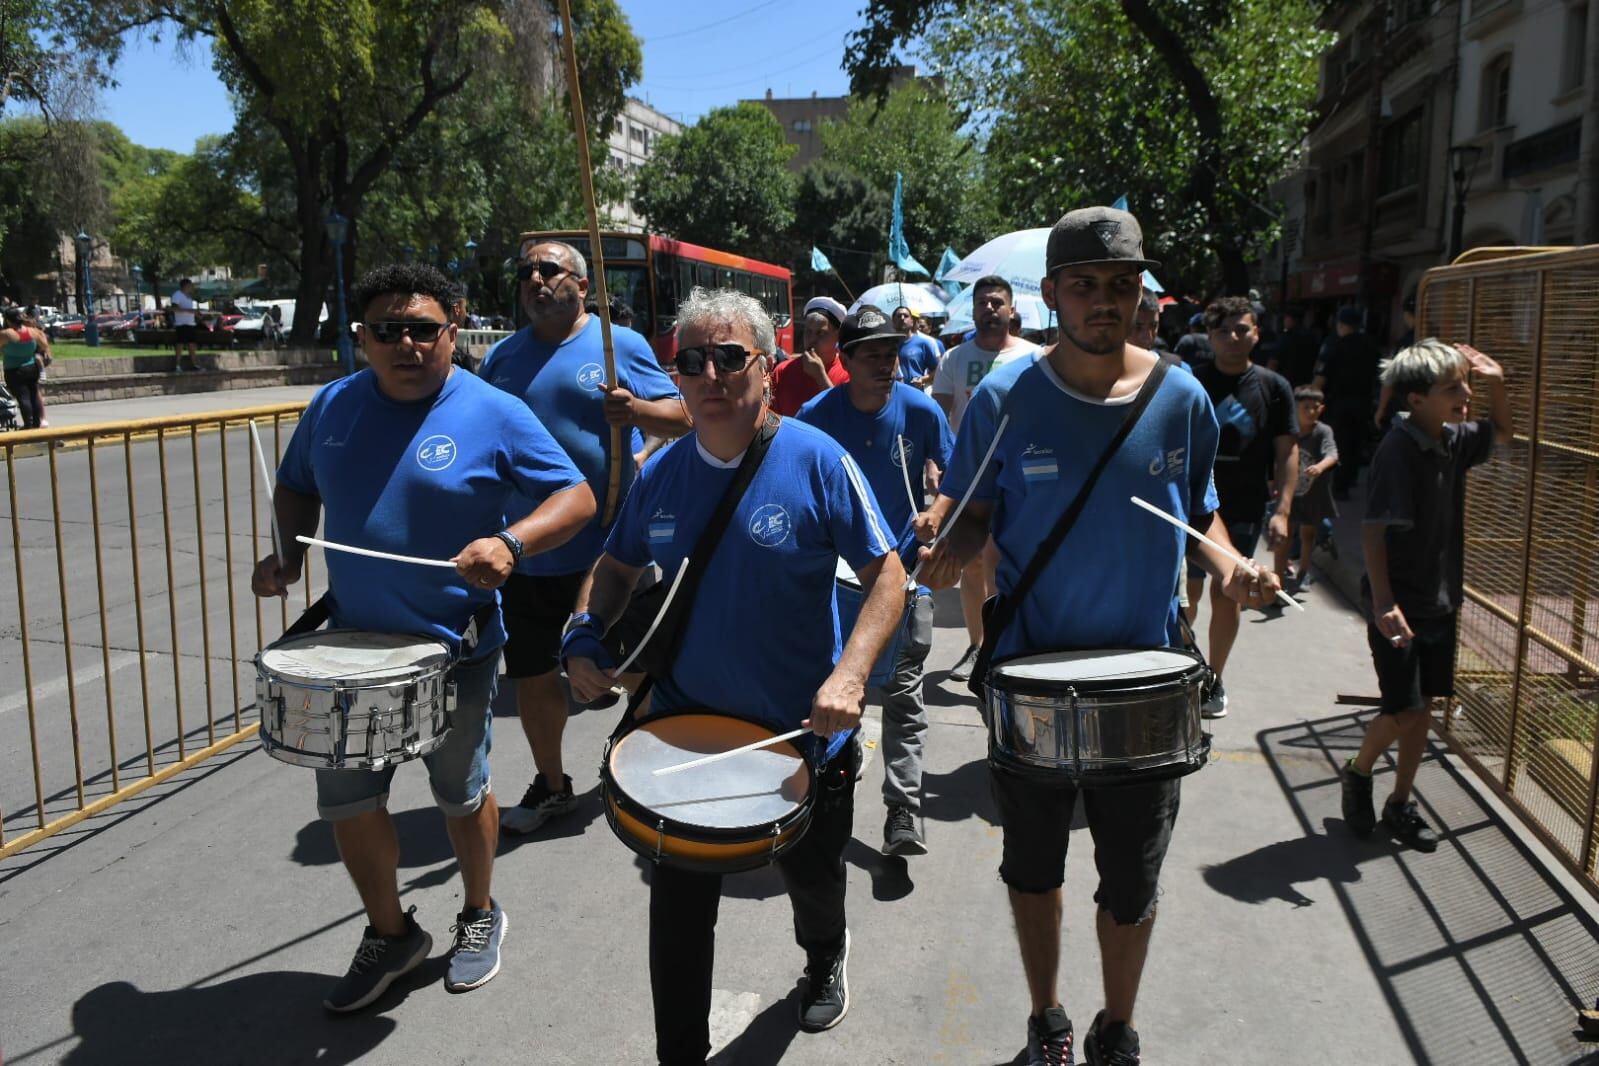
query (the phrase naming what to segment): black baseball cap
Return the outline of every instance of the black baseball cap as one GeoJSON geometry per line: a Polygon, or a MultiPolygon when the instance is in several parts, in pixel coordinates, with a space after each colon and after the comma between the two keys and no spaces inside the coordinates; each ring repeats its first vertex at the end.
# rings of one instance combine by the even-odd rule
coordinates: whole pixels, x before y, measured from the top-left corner
{"type": "Polygon", "coordinates": [[[903,341],[904,337],[893,325],[888,315],[880,308],[874,305],[863,305],[853,313],[846,316],[841,326],[839,348],[847,351],[853,346],[866,341],[885,338],[903,341]]]}
{"type": "Polygon", "coordinates": [[[1146,270],[1159,268],[1160,263],[1144,257],[1141,228],[1133,214],[1110,207],[1091,207],[1071,211],[1061,218],[1052,229],[1048,239],[1046,257],[1046,276],[1051,276],[1062,267],[1091,263],[1125,264],[1146,270]]]}

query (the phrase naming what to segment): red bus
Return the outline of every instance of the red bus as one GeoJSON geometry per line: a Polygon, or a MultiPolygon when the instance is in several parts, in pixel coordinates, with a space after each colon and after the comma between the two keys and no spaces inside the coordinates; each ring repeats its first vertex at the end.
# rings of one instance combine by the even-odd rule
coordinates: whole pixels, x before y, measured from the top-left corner
{"type": "MultiPolygon", "coordinates": [[[[662,366],[670,367],[675,353],[675,330],[677,307],[693,287],[732,288],[758,299],[772,317],[778,346],[791,353],[794,349],[792,272],[784,267],[654,234],[635,231],[605,231],[600,235],[606,264],[607,294],[621,298],[635,310],[634,329],[646,336],[662,366]]],[[[519,247],[522,259],[531,245],[553,239],[573,246],[588,259],[591,284],[593,265],[588,231],[542,231],[522,234],[519,247]]],[[[517,306],[517,321],[521,321],[521,307],[517,306]]]]}

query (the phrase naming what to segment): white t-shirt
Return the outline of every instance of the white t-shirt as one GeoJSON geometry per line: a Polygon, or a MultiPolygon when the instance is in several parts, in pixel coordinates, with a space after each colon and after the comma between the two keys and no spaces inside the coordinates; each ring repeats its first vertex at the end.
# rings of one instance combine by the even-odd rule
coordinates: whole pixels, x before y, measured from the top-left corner
{"type": "Polygon", "coordinates": [[[940,361],[932,387],[933,396],[947,395],[952,397],[951,425],[958,427],[971,394],[984,377],[994,369],[1020,357],[1034,355],[1040,350],[1037,345],[1017,337],[1009,337],[1006,346],[998,353],[979,346],[975,338],[950,349],[940,361]]]}
{"type": "Polygon", "coordinates": [[[191,326],[196,324],[195,315],[192,313],[197,306],[196,301],[191,296],[179,290],[172,294],[170,301],[175,310],[174,315],[174,325],[179,326],[191,326]]]}

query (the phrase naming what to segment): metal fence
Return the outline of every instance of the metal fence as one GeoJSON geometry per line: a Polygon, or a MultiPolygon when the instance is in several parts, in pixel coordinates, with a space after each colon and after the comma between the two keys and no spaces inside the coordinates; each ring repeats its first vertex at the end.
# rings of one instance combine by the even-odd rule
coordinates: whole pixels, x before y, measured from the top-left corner
{"type": "MultiPolygon", "coordinates": [[[[7,514],[15,594],[13,610],[0,614],[0,672],[8,679],[0,691],[0,859],[11,855],[118,804],[255,734],[252,655],[284,629],[298,604],[263,604],[248,591],[254,561],[270,551],[268,501],[246,427],[256,420],[268,455],[280,454],[304,403],[3,435],[7,514]]],[[[308,555],[304,584],[306,603],[316,592],[308,555]]]]}
{"type": "Polygon", "coordinates": [[[1440,714],[1436,726],[1452,747],[1597,894],[1599,722],[1599,379],[1599,246],[1467,261],[1428,272],[1418,293],[1419,333],[1472,344],[1503,363],[1517,429],[1515,441],[1469,478],[1465,504],[1465,593],[1457,658],[1458,709],[1440,714]]]}

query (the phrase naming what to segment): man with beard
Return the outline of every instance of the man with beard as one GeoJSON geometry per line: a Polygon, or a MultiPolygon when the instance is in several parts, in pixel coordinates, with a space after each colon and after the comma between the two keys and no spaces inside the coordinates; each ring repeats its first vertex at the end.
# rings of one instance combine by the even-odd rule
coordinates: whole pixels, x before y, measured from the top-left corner
{"type": "MultiPolygon", "coordinates": [[[[618,496],[625,497],[635,474],[630,428],[665,438],[686,432],[689,425],[676,389],[640,333],[619,328],[612,331],[617,380],[613,388],[606,385],[600,319],[583,309],[589,286],[585,259],[574,247],[560,242],[535,240],[524,248],[517,275],[529,325],[489,350],[478,373],[484,380],[523,399],[583,473],[599,503],[597,515],[561,548],[522,560],[501,593],[506,620],[505,674],[517,680],[518,714],[532,750],[537,774],[518,805],[503,810],[502,829],[520,835],[535,832],[551,818],[572,812],[577,801],[562,759],[562,738],[569,710],[557,670],[561,635],[588,569],[600,554],[608,528],[602,523],[608,506],[614,511],[621,500],[606,501],[613,426],[622,426],[622,477],[618,496]]],[[[641,601],[631,622],[647,626],[650,603],[641,601]]]]}

